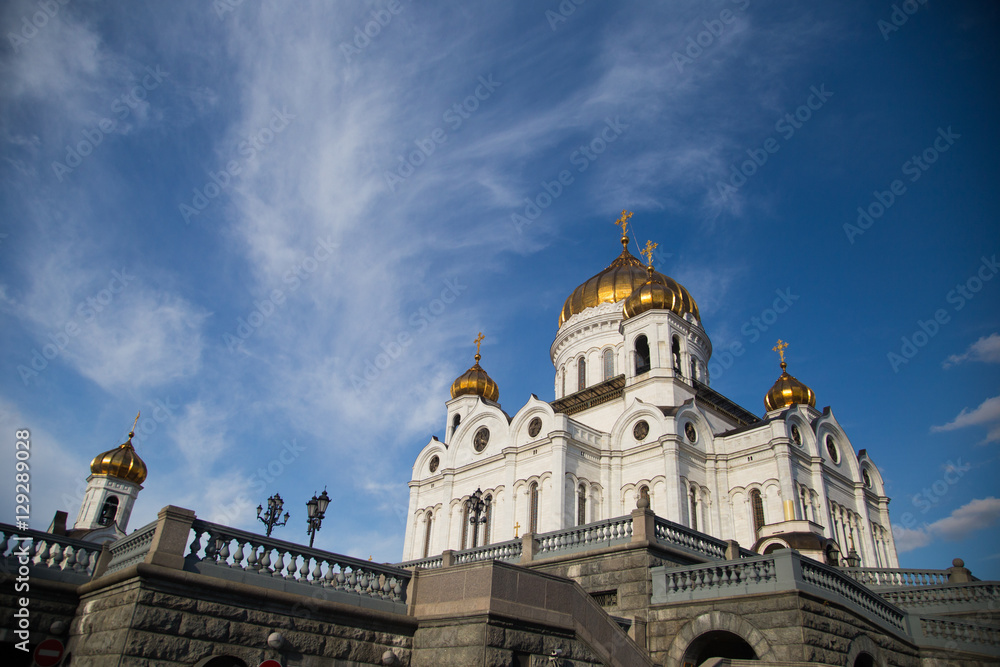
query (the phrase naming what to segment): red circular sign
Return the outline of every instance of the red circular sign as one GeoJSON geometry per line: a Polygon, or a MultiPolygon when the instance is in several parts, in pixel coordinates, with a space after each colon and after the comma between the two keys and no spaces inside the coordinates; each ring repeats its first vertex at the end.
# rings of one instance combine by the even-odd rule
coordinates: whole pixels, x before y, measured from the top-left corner
{"type": "Polygon", "coordinates": [[[283,667],[277,660],[270,659],[264,661],[260,663],[259,667],[283,667]]]}
{"type": "Polygon", "coordinates": [[[42,641],[37,646],[33,655],[35,663],[40,667],[51,667],[57,664],[63,656],[64,646],[62,642],[57,639],[51,638],[42,641]]]}

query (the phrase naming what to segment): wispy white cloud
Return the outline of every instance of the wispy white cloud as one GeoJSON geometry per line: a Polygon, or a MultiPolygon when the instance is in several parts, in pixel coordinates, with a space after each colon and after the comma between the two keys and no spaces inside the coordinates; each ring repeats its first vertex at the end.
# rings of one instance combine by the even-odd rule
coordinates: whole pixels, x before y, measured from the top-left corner
{"type": "Polygon", "coordinates": [[[941,426],[936,425],[931,427],[931,432],[939,432],[950,431],[968,427],[988,425],[989,429],[984,443],[1000,441],[1000,396],[987,399],[976,408],[972,410],[966,407],[950,422],[941,426]]]}
{"type": "Polygon", "coordinates": [[[981,338],[975,342],[963,353],[949,356],[942,364],[944,368],[949,368],[956,365],[967,362],[1000,363],[1000,334],[993,332],[990,336],[981,338]]]}
{"type": "Polygon", "coordinates": [[[928,545],[937,540],[953,542],[962,540],[977,532],[994,527],[1000,520],[1000,498],[990,497],[976,499],[956,509],[948,516],[916,529],[894,526],[893,535],[898,553],[904,553],[928,545]]]}

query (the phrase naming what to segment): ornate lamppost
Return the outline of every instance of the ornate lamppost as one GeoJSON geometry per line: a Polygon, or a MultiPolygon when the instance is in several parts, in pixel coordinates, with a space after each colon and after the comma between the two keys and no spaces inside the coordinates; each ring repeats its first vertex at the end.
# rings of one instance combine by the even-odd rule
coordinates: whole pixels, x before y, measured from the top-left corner
{"type": "Polygon", "coordinates": [[[307,503],[307,510],[308,516],[307,520],[308,528],[307,532],[310,536],[309,547],[313,546],[315,535],[320,529],[323,518],[330,502],[326,489],[318,496],[314,495],[307,503]]]}
{"type": "Polygon", "coordinates": [[[472,526],[472,545],[473,549],[477,546],[478,526],[487,522],[486,512],[488,508],[487,502],[483,500],[481,488],[477,488],[468,501],[469,521],[472,526]]]}
{"type": "Polygon", "coordinates": [[[290,516],[288,512],[285,512],[284,521],[279,521],[280,515],[283,508],[283,501],[278,492],[267,500],[268,506],[262,517],[263,506],[258,505],[257,512],[257,518],[265,524],[266,528],[266,536],[270,537],[273,528],[277,526],[284,526],[287,522],[290,516]]]}

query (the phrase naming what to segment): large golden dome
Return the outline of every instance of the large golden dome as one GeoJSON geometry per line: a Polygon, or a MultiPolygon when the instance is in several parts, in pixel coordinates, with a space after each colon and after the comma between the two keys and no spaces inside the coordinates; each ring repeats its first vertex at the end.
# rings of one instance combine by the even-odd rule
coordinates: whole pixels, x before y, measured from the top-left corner
{"type": "Polygon", "coordinates": [[[807,404],[815,408],[815,395],[812,389],[786,372],[787,362],[781,361],[782,374],[767,393],[764,400],[765,406],[768,412],[786,407],[793,404],[807,404]]]}
{"type": "MultiPolygon", "coordinates": [[[[586,309],[604,303],[614,303],[625,299],[649,280],[647,269],[640,260],[630,254],[627,248],[628,237],[623,235],[621,239],[623,249],[621,255],[617,258],[605,269],[577,287],[566,300],[560,314],[559,326],[576,314],[586,309]]],[[[667,276],[654,271],[652,277],[653,281],[667,287],[674,297],[662,308],[672,310],[680,315],[690,313],[700,320],[697,305],[686,289],[667,276]]],[[[645,300],[652,299],[652,295],[648,295],[645,300]]]]}
{"type": "Polygon", "coordinates": [[[479,364],[481,357],[479,353],[479,346],[484,337],[481,332],[476,340],[477,348],[474,365],[454,381],[451,387],[451,395],[453,399],[463,395],[476,395],[493,402],[498,402],[499,389],[497,384],[479,364]]]}
{"type": "Polygon", "coordinates": [[[107,475],[137,484],[141,484],[147,477],[147,466],[138,455],[131,443],[134,431],[129,433],[129,438],[125,443],[113,449],[98,455],[93,460],[90,467],[93,475],[107,475]]]}

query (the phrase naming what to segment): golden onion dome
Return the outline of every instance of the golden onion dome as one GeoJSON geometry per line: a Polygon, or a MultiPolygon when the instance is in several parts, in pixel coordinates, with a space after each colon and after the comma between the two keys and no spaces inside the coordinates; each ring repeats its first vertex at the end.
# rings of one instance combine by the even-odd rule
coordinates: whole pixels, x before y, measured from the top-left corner
{"type": "Polygon", "coordinates": [[[632,292],[626,300],[623,309],[623,313],[625,320],[650,310],[669,310],[683,317],[687,313],[692,314],[695,318],[700,320],[697,304],[686,289],[671,278],[655,272],[651,265],[647,269],[647,280],[632,292]]]}
{"type": "MultiPolygon", "coordinates": [[[[614,303],[626,299],[636,290],[651,280],[646,267],[627,250],[628,236],[624,235],[620,239],[623,247],[622,254],[606,268],[576,288],[566,300],[560,314],[559,327],[576,314],[586,309],[604,303],[614,303]]],[[[667,288],[671,294],[666,306],[651,306],[643,309],[660,308],[669,309],[682,316],[686,313],[690,313],[700,321],[697,304],[685,288],[669,277],[654,271],[652,277],[652,281],[667,288]]],[[[661,289],[651,287],[649,293],[661,289]]],[[[654,298],[651,293],[645,300],[654,298]]]]}
{"type": "Polygon", "coordinates": [[[481,332],[476,340],[477,350],[475,357],[475,364],[452,383],[451,390],[452,399],[464,395],[476,395],[493,402],[498,402],[499,389],[497,384],[479,364],[480,359],[479,346],[484,337],[481,332]]]}
{"type": "Polygon", "coordinates": [[[100,454],[94,458],[90,466],[92,474],[99,475],[106,475],[138,484],[142,483],[147,477],[147,466],[138,455],[132,444],[134,431],[129,433],[128,440],[116,448],[100,454]]]}
{"type": "Polygon", "coordinates": [[[786,407],[793,404],[806,404],[815,408],[815,395],[812,389],[786,372],[787,363],[782,361],[780,365],[782,370],[782,374],[767,393],[764,400],[765,406],[768,412],[786,407]]]}

